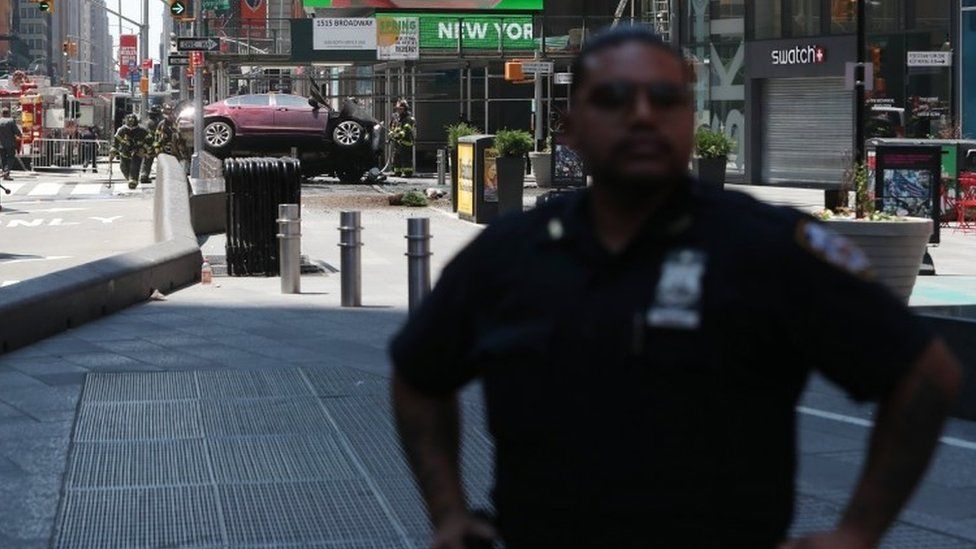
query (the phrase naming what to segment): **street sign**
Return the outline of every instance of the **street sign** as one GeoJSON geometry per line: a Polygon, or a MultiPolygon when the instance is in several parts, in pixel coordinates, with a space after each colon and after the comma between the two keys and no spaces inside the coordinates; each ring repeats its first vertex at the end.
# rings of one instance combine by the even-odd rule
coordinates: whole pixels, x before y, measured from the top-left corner
{"type": "Polygon", "coordinates": [[[573,73],[554,73],[554,83],[557,85],[571,85],[573,81],[573,73]]]}
{"type": "Polygon", "coordinates": [[[203,52],[195,51],[190,53],[190,62],[189,66],[192,68],[201,67],[204,63],[204,56],[203,52]]]}
{"type": "Polygon", "coordinates": [[[172,16],[179,18],[183,17],[188,11],[187,5],[184,0],[171,0],[169,8],[172,16]]]}
{"type": "Polygon", "coordinates": [[[190,66],[190,57],[181,55],[169,55],[168,58],[168,66],[190,66]]]}
{"type": "Polygon", "coordinates": [[[153,60],[151,59],[144,59],[142,63],[142,68],[145,69],[152,69],[153,65],[153,60]]]}
{"type": "Polygon", "coordinates": [[[199,51],[220,52],[220,42],[219,38],[198,37],[177,37],[177,50],[181,52],[199,51]]]}
{"type": "Polygon", "coordinates": [[[135,83],[139,81],[141,76],[141,73],[139,69],[130,69],[129,74],[130,82],[135,83]]]}
{"type": "Polygon", "coordinates": [[[531,74],[551,74],[554,70],[554,62],[522,61],[522,69],[524,73],[531,74]]]}
{"type": "Polygon", "coordinates": [[[952,67],[952,58],[953,52],[935,51],[909,51],[907,54],[907,67],[952,67]]]}

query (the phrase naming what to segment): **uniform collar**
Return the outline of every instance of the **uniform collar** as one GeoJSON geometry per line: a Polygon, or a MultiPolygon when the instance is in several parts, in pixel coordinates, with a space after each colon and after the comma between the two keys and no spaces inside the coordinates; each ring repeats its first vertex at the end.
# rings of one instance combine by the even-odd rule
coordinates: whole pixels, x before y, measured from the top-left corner
{"type": "MultiPolygon", "coordinates": [[[[645,223],[629,247],[628,251],[648,241],[672,240],[686,234],[692,227],[697,199],[696,184],[689,176],[675,188],[659,210],[645,223]]],[[[588,188],[574,194],[566,201],[563,207],[552,215],[545,228],[545,240],[552,242],[557,241],[607,253],[596,237],[592,217],[592,189],[588,188]]]]}

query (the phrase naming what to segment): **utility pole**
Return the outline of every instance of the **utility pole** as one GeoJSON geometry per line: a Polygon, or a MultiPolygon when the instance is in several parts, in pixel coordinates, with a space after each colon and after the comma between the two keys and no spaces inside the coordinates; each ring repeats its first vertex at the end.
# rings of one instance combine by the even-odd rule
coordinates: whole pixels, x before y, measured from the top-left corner
{"type": "Polygon", "coordinates": [[[865,104],[865,88],[867,84],[866,79],[868,72],[865,67],[866,61],[866,0],[857,0],[856,28],[857,32],[856,58],[857,63],[855,83],[855,163],[865,163],[865,104]]]}
{"type": "MultiPolygon", "coordinates": [[[[203,67],[195,64],[193,77],[194,89],[194,132],[193,139],[194,149],[191,161],[191,178],[200,178],[200,156],[203,149],[203,126],[204,122],[203,109],[203,67]]],[[[202,0],[193,1],[193,36],[200,36],[203,29],[202,22],[202,0]]]]}
{"type": "MultiPolygon", "coordinates": [[[[142,77],[147,78],[146,69],[142,64],[149,59],[149,50],[148,46],[149,38],[149,0],[143,0],[142,15],[142,23],[140,31],[140,70],[143,71],[142,77]]],[[[142,92],[141,111],[142,119],[147,121],[149,109],[149,96],[148,87],[142,92]]]]}

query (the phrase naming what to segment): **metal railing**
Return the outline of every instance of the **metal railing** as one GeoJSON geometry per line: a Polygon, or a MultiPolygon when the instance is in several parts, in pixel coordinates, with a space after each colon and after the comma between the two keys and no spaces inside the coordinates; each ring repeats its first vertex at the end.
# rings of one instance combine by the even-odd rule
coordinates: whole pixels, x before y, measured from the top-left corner
{"type": "Polygon", "coordinates": [[[74,169],[78,170],[95,169],[96,164],[107,162],[104,158],[108,156],[110,148],[109,142],[105,140],[63,139],[41,138],[24,145],[22,158],[29,159],[31,170],[42,169],[74,169]]]}

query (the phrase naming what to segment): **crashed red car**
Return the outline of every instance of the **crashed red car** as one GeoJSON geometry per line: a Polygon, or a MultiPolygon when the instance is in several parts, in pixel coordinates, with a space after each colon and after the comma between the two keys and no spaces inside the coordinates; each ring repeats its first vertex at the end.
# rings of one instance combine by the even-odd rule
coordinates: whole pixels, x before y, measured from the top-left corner
{"type": "MultiPolygon", "coordinates": [[[[203,145],[207,151],[220,158],[258,154],[289,154],[292,148],[297,148],[307,173],[335,175],[345,182],[358,182],[365,172],[378,166],[385,139],[384,130],[377,120],[348,102],[340,111],[297,95],[270,93],[235,96],[204,107],[203,145]]],[[[193,109],[181,111],[179,119],[181,131],[190,134],[193,128],[193,109]]]]}

